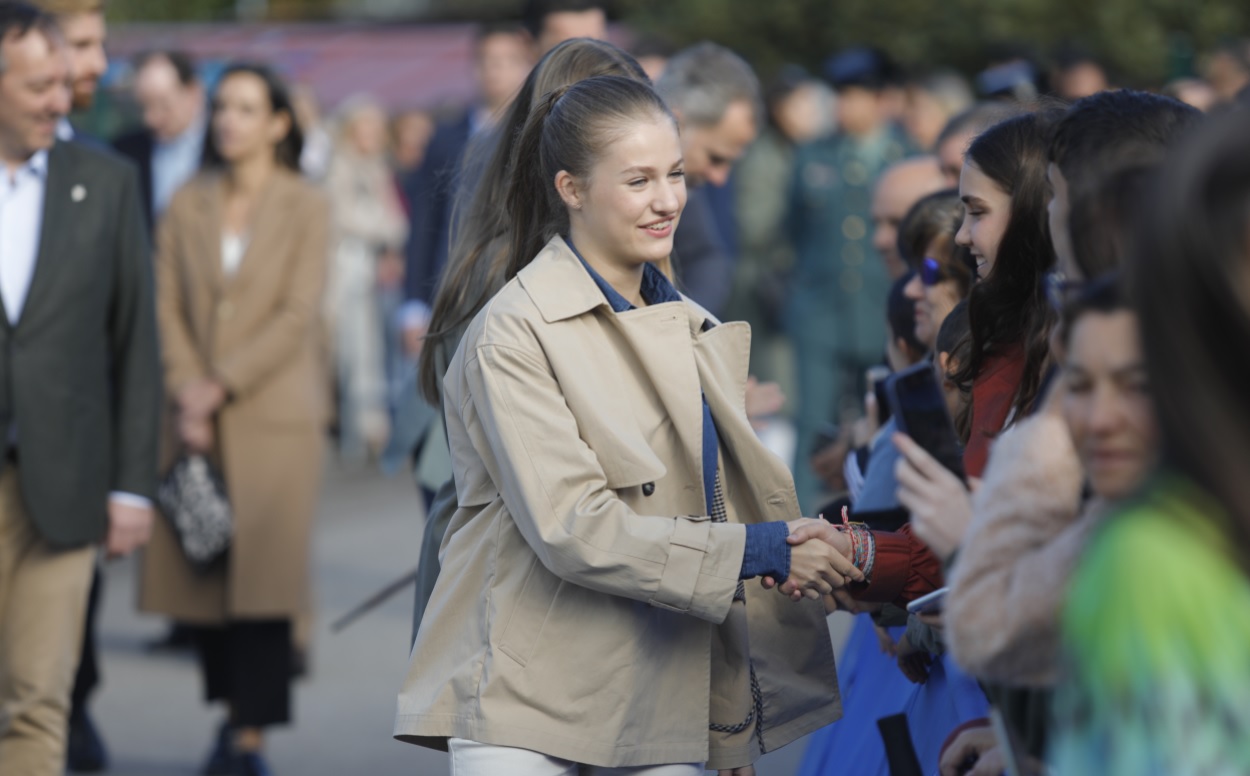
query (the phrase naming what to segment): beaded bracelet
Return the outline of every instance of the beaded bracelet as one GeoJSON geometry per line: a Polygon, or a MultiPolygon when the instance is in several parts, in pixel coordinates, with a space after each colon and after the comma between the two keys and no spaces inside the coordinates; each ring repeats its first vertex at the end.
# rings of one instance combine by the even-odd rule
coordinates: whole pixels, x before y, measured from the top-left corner
{"type": "Polygon", "coordinates": [[[866,579],[870,579],[871,573],[875,564],[875,538],[869,528],[863,523],[852,523],[849,519],[849,510],[843,506],[842,515],[843,522],[841,528],[848,536],[851,542],[852,552],[852,563],[863,572],[866,579]]]}

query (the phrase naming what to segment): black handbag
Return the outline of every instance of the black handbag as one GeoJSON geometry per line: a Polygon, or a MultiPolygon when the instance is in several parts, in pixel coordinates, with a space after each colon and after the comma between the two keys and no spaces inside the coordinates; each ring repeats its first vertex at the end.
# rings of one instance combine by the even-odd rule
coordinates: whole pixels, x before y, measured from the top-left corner
{"type": "Polygon", "coordinates": [[[187,559],[198,572],[206,571],[225,555],[230,545],[233,532],[232,510],[227,495],[224,481],[205,456],[196,454],[183,454],[166,474],[158,490],[157,498],[161,511],[169,521],[187,559]]]}

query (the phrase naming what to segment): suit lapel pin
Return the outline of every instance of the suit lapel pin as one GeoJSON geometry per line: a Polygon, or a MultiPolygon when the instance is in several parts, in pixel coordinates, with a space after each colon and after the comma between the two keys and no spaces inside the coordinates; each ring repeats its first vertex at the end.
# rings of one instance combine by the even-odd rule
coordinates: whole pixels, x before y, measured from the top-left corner
{"type": "Polygon", "coordinates": [[[82,202],[86,197],[87,193],[85,187],[81,185],[75,185],[71,190],[71,198],[73,202],[82,202]]]}

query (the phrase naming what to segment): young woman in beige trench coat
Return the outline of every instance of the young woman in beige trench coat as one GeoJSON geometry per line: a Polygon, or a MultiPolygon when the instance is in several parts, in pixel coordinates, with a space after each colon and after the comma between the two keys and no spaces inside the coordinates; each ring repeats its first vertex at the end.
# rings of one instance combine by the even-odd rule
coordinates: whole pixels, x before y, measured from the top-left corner
{"type": "Polygon", "coordinates": [[[199,574],[188,564],[168,526],[160,521],[145,559],[140,608],[195,625],[208,700],[224,700],[230,709],[205,773],[268,773],[260,756],[262,727],[289,721],[291,620],[308,610],[310,534],[320,482],[328,404],[320,319],[328,255],[329,209],[325,198],[298,175],[300,140],[284,86],[265,68],[235,65],[224,73],[215,100],[204,171],[177,193],[157,231],[158,310],[167,392],[173,404],[168,463],[181,451],[206,452],[221,468],[233,510],[234,537],[226,559],[217,569],[199,574]]]}
{"type": "Polygon", "coordinates": [[[440,574],[421,625],[399,701],[395,733],[401,740],[451,750],[453,774],[693,776],[707,767],[747,775],[754,759],[837,719],[840,709],[832,652],[821,602],[795,602],[743,580],[756,576],[790,577],[815,597],[862,575],[844,556],[848,548],[812,542],[790,547],[789,529],[801,521],[790,473],[756,440],[743,411],[750,332],[745,324],[720,324],[674,290],[653,264],[667,257],[685,196],[680,146],[673,117],[649,86],[630,79],[603,75],[555,91],[534,110],[519,141],[508,204],[515,228],[510,281],[471,323],[443,384],[459,506],[442,544],[440,574]]]}

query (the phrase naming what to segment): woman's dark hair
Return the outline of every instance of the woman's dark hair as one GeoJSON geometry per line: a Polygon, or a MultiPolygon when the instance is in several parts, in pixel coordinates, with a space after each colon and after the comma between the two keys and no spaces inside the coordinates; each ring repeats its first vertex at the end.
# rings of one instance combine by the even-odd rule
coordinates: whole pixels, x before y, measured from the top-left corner
{"type": "MultiPolygon", "coordinates": [[[[957,370],[959,365],[968,360],[971,344],[968,310],[968,303],[966,299],[959,302],[946,317],[939,329],[934,348],[935,361],[938,355],[945,353],[949,356],[948,364],[953,364],[957,370]]],[[[954,419],[957,432],[962,444],[967,444],[971,431],[971,402],[965,402],[964,407],[954,419]]],[[[964,383],[956,383],[966,398],[970,393],[971,387],[964,383]]],[[[954,374],[948,374],[948,379],[954,380],[954,374]]]]}
{"type": "Polygon", "coordinates": [[[962,300],[954,307],[944,320],[939,330],[935,344],[935,352],[953,354],[959,351],[960,343],[967,340],[970,332],[967,300],[962,300]]]}
{"type": "MultiPolygon", "coordinates": [[[[583,38],[565,41],[551,49],[532,70],[515,99],[499,121],[488,144],[475,151],[487,157],[479,183],[462,189],[452,221],[451,253],[435,297],[429,329],[422,352],[419,373],[421,391],[432,403],[439,400],[445,360],[460,332],[510,276],[508,272],[513,225],[509,219],[506,202],[508,187],[516,160],[516,144],[530,114],[544,95],[558,88],[595,76],[618,75],[649,84],[649,79],[633,57],[609,43],[583,38]]],[[[464,168],[470,168],[475,160],[467,158],[464,168]]]]}
{"type": "Polygon", "coordinates": [[[1143,194],[1157,171],[1155,165],[1143,165],[1124,168],[1113,172],[1079,192],[1070,187],[1069,230],[1073,260],[1085,279],[1094,279],[1116,270],[1121,264],[1127,249],[1132,214],[1137,213],[1143,194]]]}
{"type": "Polygon", "coordinates": [[[588,176],[596,160],[618,136],[619,129],[640,119],[655,118],[670,121],[676,132],[677,122],[665,103],[651,87],[639,81],[618,76],[597,76],[551,92],[530,115],[517,145],[517,162],[508,192],[507,211],[514,227],[507,277],[513,277],[534,259],[551,238],[568,231],[568,213],[554,186],[555,177],[561,170],[582,179],[588,176]]]}
{"type": "Polygon", "coordinates": [[[914,278],[914,273],[908,273],[894,281],[889,292],[887,304],[887,318],[892,340],[902,339],[915,356],[921,356],[929,350],[916,336],[915,303],[905,295],[905,287],[914,278]]]}
{"type": "Polygon", "coordinates": [[[1165,464],[1205,488],[1227,511],[1243,564],[1250,567],[1250,484],[1245,463],[1250,457],[1250,372],[1242,358],[1250,344],[1250,153],[1245,140],[1250,133],[1250,110],[1235,108],[1208,119],[1164,164],[1161,178],[1140,219],[1130,260],[1125,265],[1128,293],[1139,318],[1147,370],[1163,440],[1165,464]]]}
{"type": "Polygon", "coordinates": [[[1052,127],[1048,160],[1056,166],[1068,185],[1072,258],[1086,279],[1093,279],[1119,266],[1124,252],[1128,214],[1137,212],[1137,199],[1151,169],[1156,169],[1172,147],[1201,121],[1201,112],[1171,97],[1124,89],[1100,92],[1076,101],[1052,127]]]}
{"type": "MultiPolygon", "coordinates": [[[[271,110],[275,113],[285,113],[289,120],[289,131],[275,146],[275,157],[279,165],[293,172],[300,173],[300,159],[303,148],[303,132],[297,121],[287,84],[270,68],[263,64],[241,62],[229,65],[219,76],[217,91],[231,77],[239,75],[250,75],[262,80],[267,91],[271,110]]],[[[217,147],[215,135],[211,130],[205,140],[201,166],[211,169],[218,169],[227,165],[217,147]]],[[[212,111],[216,111],[216,95],[214,95],[212,111]]]]}
{"type": "Polygon", "coordinates": [[[766,117],[771,125],[778,126],[777,114],[784,102],[806,85],[813,81],[812,76],[801,66],[794,64],[785,64],[764,89],[763,100],[765,108],[766,117]]]}
{"type": "Polygon", "coordinates": [[[1048,224],[1047,208],[1049,191],[1046,174],[1050,126],[1058,112],[1050,109],[1008,119],[985,131],[973,141],[965,158],[1012,197],[1009,221],[999,245],[994,266],[988,277],[974,286],[969,295],[971,352],[952,379],[963,385],[971,385],[989,358],[1007,347],[1022,346],[1025,368],[1012,405],[1018,418],[1030,413],[1037,399],[1049,351],[1049,334],[1056,318],[1047,298],[1045,278],[1055,259],[1048,224]]]}
{"type": "Polygon", "coordinates": [[[964,216],[964,206],[956,189],[949,189],[927,195],[914,204],[900,223],[897,241],[899,255],[914,269],[919,270],[928,249],[935,239],[946,237],[948,244],[933,257],[939,262],[944,279],[954,280],[958,284],[960,298],[966,298],[975,280],[975,261],[967,249],[954,243],[954,237],[964,216]]]}
{"type": "Polygon", "coordinates": [[[1103,275],[1095,280],[1085,284],[1081,288],[1064,306],[1061,332],[1065,346],[1070,346],[1073,326],[1085,315],[1091,313],[1109,314],[1127,308],[1127,300],[1121,290],[1122,281],[1118,275],[1114,272],[1103,275]]]}

